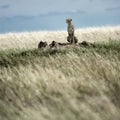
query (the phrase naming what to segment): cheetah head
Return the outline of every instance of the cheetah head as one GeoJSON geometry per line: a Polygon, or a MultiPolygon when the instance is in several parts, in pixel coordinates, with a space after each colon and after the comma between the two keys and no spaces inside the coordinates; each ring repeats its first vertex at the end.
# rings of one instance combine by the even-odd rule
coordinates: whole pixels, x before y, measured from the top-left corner
{"type": "Polygon", "coordinates": [[[72,19],[66,19],[66,23],[69,24],[71,23],[72,19]]]}

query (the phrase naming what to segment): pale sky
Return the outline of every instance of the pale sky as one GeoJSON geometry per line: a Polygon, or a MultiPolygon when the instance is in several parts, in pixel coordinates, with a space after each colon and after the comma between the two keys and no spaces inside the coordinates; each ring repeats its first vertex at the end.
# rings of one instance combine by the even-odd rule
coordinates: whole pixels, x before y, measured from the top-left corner
{"type": "Polygon", "coordinates": [[[120,13],[120,0],[0,0],[0,16],[13,16],[26,15],[35,16],[41,14],[45,14],[53,12],[75,12],[80,11],[91,12],[103,12],[107,10],[119,11],[120,13]]]}
{"type": "MultiPolygon", "coordinates": [[[[87,27],[88,26],[104,25],[108,24],[109,25],[120,24],[120,0],[0,0],[0,25],[2,25],[2,28],[0,28],[0,33],[3,29],[3,31],[15,31],[14,29],[18,30],[17,29],[19,28],[19,24],[23,25],[23,30],[28,30],[33,28],[33,30],[39,30],[39,27],[40,27],[40,30],[45,29],[62,29],[66,28],[64,24],[60,24],[65,27],[63,27],[59,28],[60,26],[59,24],[57,28],[57,24],[64,22],[64,18],[72,17],[72,18],[77,26],[78,27],[83,26],[87,27]],[[36,29],[35,24],[36,23],[40,26],[36,29]],[[48,23],[48,28],[47,27],[47,25],[42,25],[48,23]],[[50,24],[49,22],[54,22],[50,24]],[[7,30],[7,26],[9,27],[7,30]],[[25,20],[27,19],[27,22],[25,20]],[[47,21],[46,22],[46,23],[43,22],[47,21]],[[26,22],[27,23],[27,27],[26,24],[26,22]]],[[[22,31],[22,27],[20,25],[21,29],[22,31]]]]}

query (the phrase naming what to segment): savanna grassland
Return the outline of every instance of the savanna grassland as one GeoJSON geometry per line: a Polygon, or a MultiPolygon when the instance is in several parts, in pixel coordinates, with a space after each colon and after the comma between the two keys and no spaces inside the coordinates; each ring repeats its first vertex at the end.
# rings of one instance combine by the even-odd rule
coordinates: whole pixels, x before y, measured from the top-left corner
{"type": "Polygon", "coordinates": [[[67,33],[64,31],[46,32],[48,31],[41,32],[9,33],[0,35],[0,120],[120,120],[120,27],[118,26],[116,27],[106,27],[94,28],[80,29],[76,30],[76,35],[79,40],[79,42],[83,41],[87,41],[95,44],[95,46],[89,46],[85,47],[72,45],[67,47],[57,48],[49,49],[51,48],[37,49],[40,39],[49,43],[54,40],[58,42],[66,42],[67,33]]]}

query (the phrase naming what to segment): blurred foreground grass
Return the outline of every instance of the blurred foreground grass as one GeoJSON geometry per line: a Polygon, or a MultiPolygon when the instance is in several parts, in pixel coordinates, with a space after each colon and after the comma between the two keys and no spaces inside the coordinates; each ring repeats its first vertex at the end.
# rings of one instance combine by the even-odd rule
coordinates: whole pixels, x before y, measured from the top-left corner
{"type": "Polygon", "coordinates": [[[66,48],[56,49],[35,49],[26,51],[17,49],[13,50],[5,51],[0,51],[0,120],[119,120],[120,118],[120,66],[120,41],[110,41],[108,42],[96,43],[95,48],[91,47],[86,47],[74,46],[66,48]]]}

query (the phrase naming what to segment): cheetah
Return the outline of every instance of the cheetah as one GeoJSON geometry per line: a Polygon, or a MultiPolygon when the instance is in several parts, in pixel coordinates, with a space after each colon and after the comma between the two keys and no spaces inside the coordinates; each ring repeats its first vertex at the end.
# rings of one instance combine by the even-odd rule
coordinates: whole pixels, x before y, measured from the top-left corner
{"type": "Polygon", "coordinates": [[[49,44],[50,48],[57,48],[58,47],[58,43],[54,41],[53,40],[51,44],[49,44]]]}
{"type": "Polygon", "coordinates": [[[47,45],[47,42],[40,41],[38,45],[38,48],[43,48],[47,47],[48,43],[47,45]]]}
{"type": "Polygon", "coordinates": [[[77,43],[78,41],[74,34],[75,31],[74,26],[72,23],[72,19],[66,19],[66,23],[68,24],[67,30],[68,34],[67,41],[71,43],[77,43]]]}

